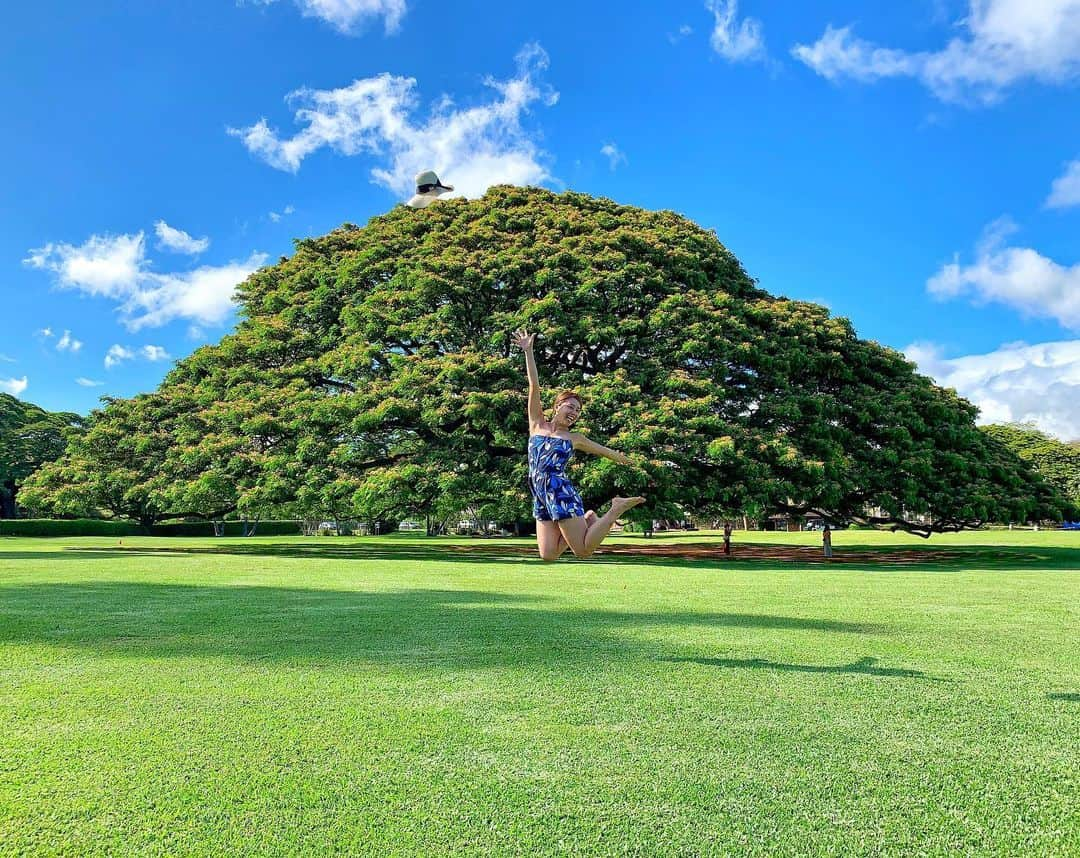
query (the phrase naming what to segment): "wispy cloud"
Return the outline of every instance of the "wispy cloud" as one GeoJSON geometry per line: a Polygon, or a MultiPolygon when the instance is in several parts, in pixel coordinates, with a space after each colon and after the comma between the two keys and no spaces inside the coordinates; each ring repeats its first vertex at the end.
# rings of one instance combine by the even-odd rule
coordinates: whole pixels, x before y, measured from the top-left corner
{"type": "Polygon", "coordinates": [[[104,367],[110,369],[124,362],[132,360],[138,357],[153,362],[168,360],[172,357],[163,347],[155,345],[145,345],[135,348],[118,344],[114,344],[109,348],[104,359],[104,367]]]}
{"type": "Polygon", "coordinates": [[[125,361],[133,359],[136,355],[131,349],[118,344],[114,344],[109,349],[104,359],[104,365],[106,369],[110,369],[125,361]]]}
{"type": "Polygon", "coordinates": [[[737,18],[738,0],[706,0],[705,7],[714,15],[714,25],[710,37],[710,45],[719,55],[732,62],[764,61],[767,57],[761,21],[751,17],[737,18]]]}
{"type": "MultiPolygon", "coordinates": [[[[394,33],[399,29],[400,23],[407,10],[406,0],[294,0],[296,6],[300,8],[304,16],[318,18],[330,24],[345,35],[354,35],[362,31],[363,26],[370,20],[382,18],[387,33],[394,33]]],[[[270,5],[277,0],[249,0],[250,5],[270,5]]]]}
{"type": "Polygon", "coordinates": [[[601,147],[600,151],[604,156],[608,158],[610,170],[614,171],[619,165],[628,163],[626,155],[613,143],[607,143],[601,147]]]}
{"type": "Polygon", "coordinates": [[[867,83],[886,78],[908,77],[918,80],[942,101],[989,105],[999,100],[1010,86],[1029,79],[1051,84],[1068,82],[1080,75],[1080,3],[1075,0],[969,0],[968,14],[958,24],[966,32],[937,51],[909,51],[881,46],[853,35],[852,26],[836,27],[828,25],[820,39],[811,45],[796,44],[791,54],[824,77],[833,81],[846,78],[867,83]]]}
{"type": "Polygon", "coordinates": [[[267,258],[265,254],[253,253],[247,260],[231,262],[221,266],[203,266],[192,271],[161,275],[150,275],[143,286],[132,292],[122,308],[127,315],[126,326],[133,331],[148,327],[158,327],[176,319],[194,320],[203,324],[216,325],[224,321],[234,306],[233,299],[236,287],[264,264],[267,258]]]}
{"type": "Polygon", "coordinates": [[[1045,203],[1048,208],[1065,208],[1080,205],[1080,158],[1068,164],[1063,174],[1055,179],[1052,183],[1050,194],[1045,203]]]}
{"type": "Polygon", "coordinates": [[[677,32],[667,34],[668,41],[673,45],[678,43],[693,33],[693,28],[687,24],[683,24],[678,28],[677,32]]]}
{"type": "Polygon", "coordinates": [[[1001,218],[988,226],[976,248],[976,258],[972,264],[961,264],[958,257],[951,263],[945,265],[926,282],[927,292],[941,300],[969,295],[976,303],[996,302],[1013,307],[1028,317],[1053,318],[1069,329],[1080,330],[1080,264],[1064,266],[1029,248],[1004,245],[1006,239],[1017,227],[1007,218],[1001,218]]]}
{"type": "Polygon", "coordinates": [[[920,371],[930,376],[943,386],[952,388],[980,408],[980,423],[1032,422],[1044,431],[1065,440],[1080,439],[1080,339],[1029,345],[1023,342],[1008,344],[991,353],[945,359],[942,347],[931,343],[914,343],[905,350],[906,356],[918,365],[920,371]]]}
{"type": "Polygon", "coordinates": [[[0,352],[0,362],[10,363],[14,363],[19,362],[14,358],[0,352]]]}
{"type": "Polygon", "coordinates": [[[74,380],[77,384],[83,387],[96,387],[103,386],[105,382],[103,381],[95,380],[83,377],[78,377],[74,380]]]}
{"type": "Polygon", "coordinates": [[[244,128],[228,128],[228,133],[241,139],[248,150],[276,169],[296,173],[306,157],[325,147],[347,156],[367,153],[385,162],[370,172],[374,181],[403,196],[411,193],[415,173],[431,168],[464,195],[480,195],[494,183],[537,184],[551,177],[543,163],[547,157],[520,122],[533,104],[555,105],[558,95],[538,79],[548,64],[548,56],[539,45],[529,44],[517,55],[517,76],[505,81],[485,80],[496,96],[490,103],[456,110],[452,100],[444,97],[418,120],[411,118],[419,106],[415,79],[384,74],[355,81],[347,87],[331,90],[300,89],[288,95],[286,101],[296,107],[295,120],[306,126],[291,138],[283,138],[263,120],[244,128]]]}
{"type": "Polygon", "coordinates": [[[83,343],[71,336],[70,331],[65,330],[61,338],[57,341],[56,348],[59,351],[69,351],[76,354],[82,347],[83,343]]]}
{"type": "Polygon", "coordinates": [[[293,214],[296,211],[292,205],[286,205],[281,212],[272,211],[268,213],[268,217],[272,222],[277,223],[281,221],[283,217],[293,214]]]}
{"type": "Polygon", "coordinates": [[[210,246],[210,239],[206,237],[196,239],[183,230],[172,227],[162,220],[155,222],[155,232],[159,240],[157,247],[177,252],[192,255],[197,255],[205,251],[210,246]]]}
{"type": "Polygon", "coordinates": [[[51,243],[33,250],[24,262],[29,266],[54,273],[60,286],[118,301],[122,322],[131,330],[162,325],[174,319],[186,319],[205,324],[220,324],[230,313],[235,286],[265,263],[265,254],[254,253],[245,261],[234,261],[222,266],[203,266],[190,271],[160,274],[152,271],[146,253],[144,232],[132,235],[95,235],[79,246],[62,243],[51,243]]]}
{"type": "Polygon", "coordinates": [[[28,381],[25,375],[21,378],[0,378],[0,391],[5,392],[17,398],[28,386],[28,381]]]}

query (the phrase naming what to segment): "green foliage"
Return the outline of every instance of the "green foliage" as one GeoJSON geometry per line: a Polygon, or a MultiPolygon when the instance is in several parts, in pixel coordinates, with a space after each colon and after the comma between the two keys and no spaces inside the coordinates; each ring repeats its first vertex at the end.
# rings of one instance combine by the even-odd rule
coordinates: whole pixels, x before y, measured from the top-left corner
{"type": "Polygon", "coordinates": [[[15,516],[19,484],[29,475],[43,464],[61,458],[69,435],[79,431],[84,421],[79,415],[65,412],[54,413],[48,412],[33,404],[23,402],[7,394],[0,393],[0,518],[10,518],[15,516]]]}
{"type": "Polygon", "coordinates": [[[1066,443],[1045,434],[1030,424],[997,424],[981,427],[985,433],[1003,444],[1023,460],[1030,463],[1038,474],[1049,483],[1071,503],[1072,509],[1068,511],[1069,517],[1080,517],[1080,440],[1066,443]]]}
{"type": "Polygon", "coordinates": [[[972,405],[921,377],[899,352],[857,338],[849,322],[813,304],[776,298],[758,288],[714,234],[671,212],[646,211],[577,193],[554,194],[542,189],[495,187],[479,200],[449,199],[421,211],[399,207],[359,228],[352,225],[297,243],[295,255],[252,275],[239,290],[242,320],[236,331],[179,363],[155,394],[109,403],[68,457],[34,482],[34,501],[60,510],[81,504],[153,523],[169,517],[287,509],[289,514],[335,518],[441,518],[467,508],[498,521],[529,517],[525,453],[526,387],[522,357],[509,343],[516,327],[535,329],[542,380],[552,390],[575,387],[586,399],[580,430],[632,456],[632,468],[582,455],[571,468],[589,506],[599,506],[615,493],[648,495],[637,517],[821,512],[835,522],[861,521],[927,533],[977,525],[985,521],[1056,517],[1056,499],[1018,458],[975,429],[972,405]]]}

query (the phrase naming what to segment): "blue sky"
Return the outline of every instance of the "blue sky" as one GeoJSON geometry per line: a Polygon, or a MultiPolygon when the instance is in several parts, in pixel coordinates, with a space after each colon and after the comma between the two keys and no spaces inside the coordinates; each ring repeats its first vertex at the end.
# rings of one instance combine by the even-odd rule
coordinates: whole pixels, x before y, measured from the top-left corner
{"type": "Polygon", "coordinates": [[[1062,438],[1080,438],[1080,1],[1071,0],[919,0],[872,10],[853,0],[804,4],[723,0],[637,4],[548,0],[542,12],[516,4],[422,0],[193,0],[180,4],[39,2],[7,9],[0,39],[0,82],[8,131],[0,137],[0,297],[0,389],[53,410],[88,411],[102,395],[126,396],[155,388],[173,361],[228,331],[235,322],[228,295],[247,271],[292,251],[292,240],[365,220],[409,197],[412,174],[429,166],[470,197],[497,181],[575,189],[643,207],[673,209],[714,230],[764,288],[775,294],[819,301],[852,320],[860,335],[909,352],[923,370],[977,402],[986,420],[1031,420],[1062,438]]]}

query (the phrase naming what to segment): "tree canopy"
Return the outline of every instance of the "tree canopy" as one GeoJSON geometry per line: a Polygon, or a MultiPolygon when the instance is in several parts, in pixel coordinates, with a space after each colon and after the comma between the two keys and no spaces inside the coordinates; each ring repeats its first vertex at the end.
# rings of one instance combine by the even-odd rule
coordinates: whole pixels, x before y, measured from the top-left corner
{"type": "Polygon", "coordinates": [[[525,477],[526,389],[523,359],[509,341],[518,326],[534,330],[542,384],[580,391],[586,408],[576,429],[631,455],[633,467],[582,456],[572,473],[590,506],[619,493],[646,494],[640,517],[819,512],[836,522],[866,522],[926,534],[997,521],[1060,516],[1060,499],[1012,452],[973,425],[977,410],[953,391],[937,387],[897,351],[857,337],[849,321],[813,304],[773,296],[760,289],[713,233],[670,211],[648,211],[577,193],[499,186],[477,200],[449,199],[418,211],[400,206],[360,227],[348,224],[322,237],[297,241],[294,255],[253,274],[238,290],[241,319],[235,331],[179,362],[154,394],[108,402],[64,459],[31,480],[34,501],[46,508],[64,495],[141,518],[273,509],[392,517],[472,507],[499,521],[530,517],[525,477]]]}
{"type": "Polygon", "coordinates": [[[44,463],[59,459],[64,452],[69,431],[81,428],[83,421],[79,415],[66,412],[48,412],[34,404],[23,402],[8,394],[0,393],[0,518],[10,518],[15,516],[19,483],[44,463]]]}

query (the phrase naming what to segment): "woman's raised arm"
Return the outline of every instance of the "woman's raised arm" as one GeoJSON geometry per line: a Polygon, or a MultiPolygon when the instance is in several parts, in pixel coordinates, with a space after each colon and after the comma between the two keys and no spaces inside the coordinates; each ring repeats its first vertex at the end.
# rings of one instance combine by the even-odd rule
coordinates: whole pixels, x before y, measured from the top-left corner
{"type": "Polygon", "coordinates": [[[533,351],[533,345],[536,335],[527,333],[524,329],[519,329],[513,336],[512,342],[523,350],[525,356],[527,373],[529,385],[528,414],[530,425],[530,431],[538,424],[543,422],[543,412],[537,368],[533,351]]]}

